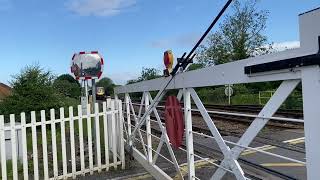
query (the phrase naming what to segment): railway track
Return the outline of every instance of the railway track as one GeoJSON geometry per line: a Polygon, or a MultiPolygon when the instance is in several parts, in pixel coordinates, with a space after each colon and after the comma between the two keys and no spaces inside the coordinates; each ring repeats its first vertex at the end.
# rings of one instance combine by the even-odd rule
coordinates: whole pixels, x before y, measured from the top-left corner
{"type": "MultiPolygon", "coordinates": [[[[254,118],[249,118],[240,116],[220,114],[208,112],[214,121],[222,136],[231,136],[240,138],[243,133],[239,132],[239,128],[231,128],[232,125],[237,125],[242,124],[244,130],[247,128],[254,118]]],[[[264,134],[259,134],[254,141],[258,143],[271,145],[277,147],[287,150],[294,151],[300,153],[305,153],[304,146],[292,145],[286,144],[279,140],[272,139],[264,134]]],[[[227,108],[224,108],[225,106],[217,105],[205,105],[208,111],[215,111],[236,112],[256,114],[261,110],[261,107],[249,106],[226,106],[227,108]]],[[[266,172],[275,176],[282,179],[294,180],[295,178],[290,176],[274,170],[249,161],[239,157],[239,161],[246,166],[253,168],[261,172],[261,171],[266,172]]],[[[216,157],[223,154],[221,152],[198,142],[194,142],[196,147],[195,152],[206,155],[208,157],[216,157]],[[215,152],[213,156],[211,152],[215,152]],[[210,152],[209,154],[205,152],[210,152]]],[[[278,122],[273,120],[273,121],[267,124],[267,128],[279,130],[295,128],[301,128],[303,127],[302,123],[283,123],[283,121],[278,122]]],[[[193,130],[207,135],[211,135],[211,133],[208,129],[204,124],[197,124],[198,119],[202,118],[201,114],[197,111],[193,111],[192,114],[194,116],[193,121],[193,130]]],[[[294,118],[302,116],[301,112],[294,110],[281,110],[277,112],[277,116],[288,116],[294,118]]],[[[163,107],[158,107],[158,112],[164,123],[163,114],[163,107]]],[[[152,131],[156,133],[160,133],[159,129],[155,129],[152,124],[152,131]]],[[[156,118],[151,115],[152,120],[156,118]]]]}
{"type": "MultiPolygon", "coordinates": [[[[246,176],[250,178],[250,179],[261,180],[265,178],[261,178],[261,174],[265,174],[266,173],[273,176],[273,178],[289,180],[297,180],[297,178],[291,176],[274,170],[256,163],[247,160],[243,158],[239,157],[238,160],[242,165],[242,167],[249,170],[251,172],[246,172],[246,176]],[[259,176],[255,174],[258,172],[259,176]]],[[[204,156],[207,158],[216,159],[217,159],[220,164],[222,159],[223,159],[223,155],[221,151],[214,148],[210,147],[205,144],[199,143],[195,141],[193,142],[195,147],[194,151],[197,155],[204,156]]],[[[157,128],[152,127],[152,131],[160,140],[161,136],[161,131],[157,128]]],[[[183,150],[187,148],[185,144],[183,144],[182,146],[183,150]]],[[[145,130],[145,125],[141,127],[145,130]]]]}

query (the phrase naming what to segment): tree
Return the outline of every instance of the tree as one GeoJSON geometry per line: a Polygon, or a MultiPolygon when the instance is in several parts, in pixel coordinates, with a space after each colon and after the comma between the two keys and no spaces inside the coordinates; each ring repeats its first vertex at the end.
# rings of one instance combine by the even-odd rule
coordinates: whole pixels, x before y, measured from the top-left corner
{"type": "Polygon", "coordinates": [[[131,80],[127,81],[127,84],[130,84],[142,81],[154,79],[161,77],[160,72],[160,71],[154,68],[143,68],[141,72],[141,75],[136,79],[131,80]]]}
{"type": "Polygon", "coordinates": [[[227,15],[225,19],[222,24],[220,24],[219,30],[213,34],[209,35],[208,40],[206,45],[202,45],[199,51],[199,55],[197,58],[199,62],[204,64],[207,66],[220,64],[237,60],[243,59],[259,54],[268,53],[268,46],[264,46],[267,44],[267,37],[263,33],[266,27],[266,22],[268,15],[268,11],[264,10],[257,10],[257,4],[258,0],[246,0],[241,2],[237,0],[238,1],[234,1],[233,8],[233,14],[227,15]]]}
{"type": "Polygon", "coordinates": [[[52,86],[52,84],[54,77],[50,71],[46,71],[41,68],[37,64],[32,66],[28,66],[20,72],[20,74],[13,76],[13,81],[11,82],[12,90],[12,95],[8,97],[1,103],[0,108],[0,114],[8,115],[9,114],[19,114],[22,112],[30,113],[28,112],[33,111],[47,110],[53,108],[57,108],[61,107],[65,105],[61,97],[57,94],[52,86]]]}
{"type": "Polygon", "coordinates": [[[113,90],[116,85],[114,83],[110,78],[106,77],[105,77],[101,79],[96,83],[97,88],[98,87],[103,87],[107,95],[108,94],[113,95],[113,90]]]}
{"type": "Polygon", "coordinates": [[[72,98],[77,99],[80,97],[81,93],[81,88],[79,82],[72,77],[72,76],[68,74],[65,74],[61,75],[54,80],[53,85],[54,89],[63,96],[69,97],[72,98]]]}

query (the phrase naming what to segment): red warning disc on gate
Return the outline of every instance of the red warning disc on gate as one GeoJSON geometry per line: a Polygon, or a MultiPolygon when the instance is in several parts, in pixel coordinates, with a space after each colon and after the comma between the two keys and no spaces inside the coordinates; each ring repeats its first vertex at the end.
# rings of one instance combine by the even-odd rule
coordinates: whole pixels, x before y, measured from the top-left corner
{"type": "Polygon", "coordinates": [[[166,98],[165,111],[165,120],[166,128],[169,139],[171,143],[174,148],[178,148],[181,146],[183,138],[184,132],[184,122],[182,110],[178,99],[174,96],[170,96],[166,98]]]}

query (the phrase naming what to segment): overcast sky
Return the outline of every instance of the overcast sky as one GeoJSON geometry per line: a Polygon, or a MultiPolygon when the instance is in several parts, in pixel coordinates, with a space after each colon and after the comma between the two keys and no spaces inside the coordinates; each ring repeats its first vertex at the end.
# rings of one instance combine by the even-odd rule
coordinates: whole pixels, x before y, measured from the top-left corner
{"type": "MultiPolygon", "coordinates": [[[[69,73],[72,55],[76,52],[98,50],[104,57],[105,63],[104,76],[108,76],[118,84],[124,84],[127,80],[137,77],[143,67],[154,67],[162,70],[162,62],[163,52],[168,49],[172,49],[175,56],[180,56],[183,52],[188,51],[211,22],[226,0],[0,0],[0,63],[0,82],[6,83],[11,79],[11,75],[17,74],[21,68],[34,63],[38,63],[43,67],[52,71],[57,75],[65,73],[69,73]]],[[[269,10],[270,14],[267,24],[266,34],[270,42],[275,42],[279,47],[288,46],[298,46],[298,14],[320,6],[319,0],[262,0],[258,8],[269,10]]]]}

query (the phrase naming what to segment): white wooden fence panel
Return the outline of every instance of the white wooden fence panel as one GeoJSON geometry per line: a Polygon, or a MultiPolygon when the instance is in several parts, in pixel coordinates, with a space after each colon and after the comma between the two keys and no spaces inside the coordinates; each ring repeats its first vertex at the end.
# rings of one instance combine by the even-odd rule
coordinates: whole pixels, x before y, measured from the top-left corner
{"type": "MultiPolygon", "coordinates": [[[[67,173],[67,161],[66,150],[66,146],[65,129],[65,123],[64,112],[64,108],[60,108],[60,115],[61,125],[60,123],[61,127],[61,143],[62,157],[63,173],[64,178],[67,173]]],[[[64,179],[66,179],[65,177],[64,179]]]]}
{"type": "Polygon", "coordinates": [[[33,126],[32,127],[32,137],[33,153],[33,161],[34,175],[34,179],[37,180],[39,179],[38,161],[38,155],[37,142],[37,138],[36,121],[36,115],[35,111],[32,111],[31,114],[31,122],[33,126]]]}
{"type": "Polygon", "coordinates": [[[55,110],[53,109],[50,110],[51,121],[51,125],[52,141],[52,149],[53,163],[53,167],[54,177],[58,177],[58,165],[57,152],[56,137],[56,133],[55,116],[55,110]]]}
{"type": "Polygon", "coordinates": [[[72,174],[73,176],[71,177],[76,178],[76,163],[75,148],[74,131],[74,124],[73,111],[73,107],[69,107],[69,117],[70,133],[70,141],[71,157],[72,174]]]}
{"type": "MultiPolygon", "coordinates": [[[[64,179],[71,178],[75,179],[77,175],[84,175],[88,173],[92,174],[96,171],[100,172],[104,169],[108,170],[111,165],[115,170],[119,164],[124,168],[124,147],[122,127],[123,127],[121,118],[123,118],[122,113],[121,101],[110,100],[109,103],[111,109],[107,109],[107,102],[102,102],[102,112],[99,111],[99,105],[95,103],[95,111],[91,113],[90,105],[87,106],[87,115],[82,116],[82,107],[78,105],[78,116],[74,116],[73,107],[69,107],[69,115],[66,119],[64,115],[64,109],[60,107],[60,119],[55,119],[55,109],[50,109],[50,120],[46,120],[46,113],[44,110],[40,111],[40,117],[41,121],[37,122],[36,114],[35,110],[31,112],[31,123],[26,123],[25,113],[20,114],[21,120],[21,124],[16,124],[15,115],[10,115],[10,124],[7,128],[4,123],[4,116],[0,115],[0,145],[5,145],[5,131],[10,131],[11,138],[12,160],[12,180],[20,179],[17,147],[18,143],[22,144],[23,179],[27,180],[32,177],[32,179],[64,179]],[[56,123],[60,123],[61,142],[62,167],[58,168],[57,141],[56,123]],[[94,118],[96,131],[94,135],[97,140],[97,154],[93,155],[92,128],[91,118],[94,118]],[[28,156],[27,142],[27,128],[31,127],[32,145],[32,155],[28,156]],[[87,118],[87,135],[88,141],[84,142],[83,125],[83,118],[87,118]],[[76,131],[74,125],[78,120],[79,146],[76,146],[75,139],[76,131]],[[33,169],[33,175],[30,175],[28,169],[28,157],[32,157],[33,169]],[[76,151],[79,147],[80,165],[82,167],[77,170],[77,156],[76,151]],[[38,139],[37,127],[41,128],[41,144],[38,144],[38,139]],[[52,148],[48,149],[48,142],[47,133],[51,133],[51,144],[52,148]],[[104,146],[101,145],[100,128],[104,129],[103,130],[104,146]],[[17,137],[17,130],[21,129],[22,134],[21,143],[17,137]],[[85,166],[85,153],[88,153],[89,157],[88,167],[85,166]],[[109,153],[111,149],[113,157],[113,163],[109,163],[109,153]],[[42,157],[38,155],[38,145],[42,147],[42,157]],[[66,135],[66,130],[70,130],[70,142],[66,135]],[[105,161],[101,161],[101,152],[104,151],[105,161]],[[71,162],[71,172],[68,172],[68,163],[71,162]],[[47,125],[51,125],[51,130],[47,130],[47,125]],[[71,154],[67,154],[67,149],[69,152],[69,141],[71,154]],[[39,170],[39,160],[43,163],[39,170]],[[103,126],[100,127],[100,120],[103,120],[103,126]],[[94,157],[98,159],[94,165],[94,157]],[[85,149],[84,143],[87,145],[88,149],[85,149]],[[47,159],[52,156],[52,160],[47,159]],[[52,172],[50,168],[53,168],[53,174],[52,172]],[[40,169],[43,173],[39,173],[40,169]],[[62,173],[58,173],[62,170],[62,173]]],[[[8,176],[6,160],[6,148],[0,148],[1,166],[2,175],[0,179],[7,180],[8,176]]]]}
{"type": "Polygon", "coordinates": [[[90,174],[93,174],[93,158],[92,141],[92,133],[91,129],[92,131],[91,122],[91,109],[90,104],[88,104],[87,109],[87,123],[88,139],[88,150],[89,160],[89,164],[90,174]]]}
{"type": "Polygon", "coordinates": [[[28,175],[28,164],[27,147],[27,143],[26,126],[26,120],[25,113],[21,113],[21,119],[22,135],[22,148],[23,164],[23,174],[24,180],[28,180],[29,176],[28,175]]]}
{"type": "Polygon", "coordinates": [[[47,155],[48,157],[47,148],[47,137],[46,124],[45,120],[46,122],[45,112],[43,109],[41,112],[41,121],[42,125],[41,123],[42,139],[42,145],[43,157],[44,179],[49,179],[48,168],[48,159],[47,155]]]}
{"type": "Polygon", "coordinates": [[[95,105],[94,112],[95,110],[95,122],[96,138],[96,143],[97,151],[96,153],[97,165],[99,169],[98,168],[98,172],[101,172],[101,152],[100,135],[100,128],[99,111],[99,107],[97,102],[95,105]]]}
{"type": "MultiPolygon", "coordinates": [[[[6,158],[6,153],[5,148],[0,148],[1,154],[1,164],[2,176],[2,180],[7,180],[7,175],[6,158]]],[[[3,146],[5,144],[5,140],[4,125],[4,117],[2,114],[0,117],[0,142],[3,146]]]]}
{"type": "Polygon", "coordinates": [[[105,149],[105,163],[107,167],[107,172],[109,169],[109,144],[108,137],[109,139],[108,132],[108,125],[107,116],[109,116],[105,113],[107,113],[107,103],[105,102],[103,102],[103,119],[104,129],[104,133],[105,149]]]}
{"type": "MultiPolygon", "coordinates": [[[[85,166],[84,151],[83,133],[83,123],[82,112],[82,108],[80,104],[78,107],[78,119],[79,135],[79,141],[80,157],[81,171],[82,173],[85,169],[85,166]]],[[[84,175],[84,174],[85,173],[81,174],[84,175]]]]}
{"type": "Polygon", "coordinates": [[[17,155],[18,157],[17,152],[16,136],[15,123],[15,116],[14,114],[10,114],[10,121],[11,137],[11,145],[12,161],[12,168],[13,180],[17,180],[18,178],[17,161],[17,155]]]}

